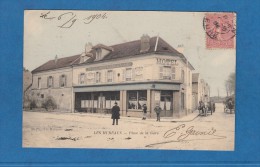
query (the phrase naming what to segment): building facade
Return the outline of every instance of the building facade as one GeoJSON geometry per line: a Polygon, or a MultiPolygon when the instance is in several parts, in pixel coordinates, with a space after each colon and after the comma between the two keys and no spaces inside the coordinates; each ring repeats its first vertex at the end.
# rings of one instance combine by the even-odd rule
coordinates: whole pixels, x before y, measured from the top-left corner
{"type": "Polygon", "coordinates": [[[93,46],[90,42],[86,45],[84,53],[75,56],[59,59],[52,60],[44,64],[33,71],[33,90],[39,92],[41,98],[52,95],[59,105],[58,109],[74,112],[109,113],[115,102],[119,104],[121,115],[126,116],[142,117],[142,105],[147,104],[148,116],[155,117],[155,113],[153,109],[158,103],[163,110],[160,116],[171,117],[180,117],[186,115],[192,111],[192,72],[194,69],[182,53],[180,53],[172,47],[160,37],[153,37],[151,38],[147,35],[143,35],[140,40],[128,42],[111,46],[100,44],[93,46]]]}
{"type": "Polygon", "coordinates": [[[192,106],[193,110],[196,110],[198,107],[199,101],[203,101],[205,103],[210,101],[210,87],[208,83],[203,79],[200,78],[200,74],[198,73],[193,73],[192,76],[192,106]]]}

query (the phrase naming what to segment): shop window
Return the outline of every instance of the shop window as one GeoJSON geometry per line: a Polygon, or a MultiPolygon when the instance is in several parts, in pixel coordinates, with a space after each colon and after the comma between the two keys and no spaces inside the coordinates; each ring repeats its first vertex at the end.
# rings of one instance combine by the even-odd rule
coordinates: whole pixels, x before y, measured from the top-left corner
{"type": "Polygon", "coordinates": [[[93,108],[98,108],[98,94],[94,94],[93,97],[94,95],[93,100],[93,108]]]}
{"type": "Polygon", "coordinates": [[[103,94],[105,98],[105,104],[104,104],[106,109],[111,109],[114,105],[114,104],[116,101],[119,105],[120,99],[120,93],[118,92],[106,92],[103,94]]]}
{"type": "Polygon", "coordinates": [[[81,100],[81,108],[91,108],[92,107],[92,103],[90,94],[84,94],[83,100],[81,100]]]}
{"type": "Polygon", "coordinates": [[[96,83],[100,83],[101,79],[101,73],[100,72],[96,72],[96,83]]]}
{"type": "Polygon", "coordinates": [[[147,104],[147,92],[146,90],[144,91],[128,91],[128,109],[136,109],[141,110],[143,105],[146,104],[147,104]]]}
{"type": "Polygon", "coordinates": [[[60,76],[60,87],[65,87],[66,85],[66,74],[65,76],[64,74],[60,76]]]}
{"type": "Polygon", "coordinates": [[[112,70],[108,70],[107,73],[107,82],[113,82],[113,71],[112,70]]]}
{"type": "Polygon", "coordinates": [[[82,72],[79,76],[79,84],[85,84],[85,74],[83,73],[82,72]]]}
{"type": "Polygon", "coordinates": [[[91,73],[87,73],[87,83],[94,83],[95,79],[95,73],[93,72],[89,72],[91,73]]]}
{"type": "Polygon", "coordinates": [[[41,89],[41,77],[39,77],[38,80],[38,89],[41,89]]]}
{"type": "Polygon", "coordinates": [[[51,76],[49,76],[47,82],[47,86],[48,88],[53,87],[53,77],[51,76]]]}

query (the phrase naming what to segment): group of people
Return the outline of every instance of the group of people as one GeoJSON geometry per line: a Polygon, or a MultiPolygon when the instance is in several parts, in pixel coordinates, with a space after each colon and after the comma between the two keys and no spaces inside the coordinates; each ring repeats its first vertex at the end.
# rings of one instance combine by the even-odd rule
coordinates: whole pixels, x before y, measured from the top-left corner
{"type": "MultiPolygon", "coordinates": [[[[113,106],[111,111],[112,111],[111,119],[113,119],[112,125],[116,125],[114,124],[118,125],[118,119],[120,119],[120,108],[117,103],[116,101],[114,106],[113,106]]],[[[162,110],[162,108],[158,105],[160,104],[156,104],[156,107],[154,108],[155,114],[156,112],[157,120],[155,120],[160,122],[160,114],[162,110]]],[[[147,114],[147,107],[145,103],[142,108],[143,108],[143,116],[142,120],[146,120],[147,114]]]]}

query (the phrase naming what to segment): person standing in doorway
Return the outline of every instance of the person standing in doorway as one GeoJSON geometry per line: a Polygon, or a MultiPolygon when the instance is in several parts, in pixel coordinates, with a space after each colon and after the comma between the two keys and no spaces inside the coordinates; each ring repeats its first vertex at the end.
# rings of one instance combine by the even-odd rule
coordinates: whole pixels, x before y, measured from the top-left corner
{"type": "Polygon", "coordinates": [[[160,122],[160,114],[162,110],[158,103],[157,102],[155,109],[154,107],[154,111],[155,111],[157,116],[157,120],[155,120],[160,122]]]}
{"type": "Polygon", "coordinates": [[[143,106],[143,116],[142,120],[146,120],[147,111],[147,107],[145,103],[143,106]]]}
{"type": "Polygon", "coordinates": [[[115,121],[117,126],[118,124],[118,119],[120,119],[120,108],[121,107],[117,106],[117,102],[113,103],[115,104],[112,108],[112,114],[111,119],[113,119],[113,121],[112,125],[116,124],[115,123],[115,121]]]}

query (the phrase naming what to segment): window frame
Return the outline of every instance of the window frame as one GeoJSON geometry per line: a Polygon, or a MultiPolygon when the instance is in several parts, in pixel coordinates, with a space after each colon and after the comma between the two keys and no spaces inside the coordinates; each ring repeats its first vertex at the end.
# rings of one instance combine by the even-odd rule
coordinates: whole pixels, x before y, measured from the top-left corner
{"type": "Polygon", "coordinates": [[[54,77],[52,76],[48,76],[47,83],[47,88],[52,88],[54,85],[54,77]],[[50,85],[50,81],[51,79],[51,83],[50,85]]]}
{"type": "Polygon", "coordinates": [[[109,83],[113,82],[114,78],[113,76],[114,72],[113,70],[107,70],[107,82],[109,83]],[[110,77],[109,73],[110,74],[111,72],[111,79],[110,77]]]}
{"type": "Polygon", "coordinates": [[[65,74],[61,74],[63,75],[60,75],[60,87],[62,88],[66,87],[67,82],[66,84],[67,81],[66,80],[66,75],[65,74]],[[63,80],[64,81],[64,85],[63,82],[63,80]],[[64,77],[64,80],[63,79],[64,77]]]}
{"type": "Polygon", "coordinates": [[[37,84],[38,89],[41,89],[41,77],[38,77],[37,80],[38,86],[37,84]]]}
{"type": "Polygon", "coordinates": [[[80,73],[79,78],[79,84],[81,85],[85,84],[85,80],[86,76],[85,73],[80,73]]]}

